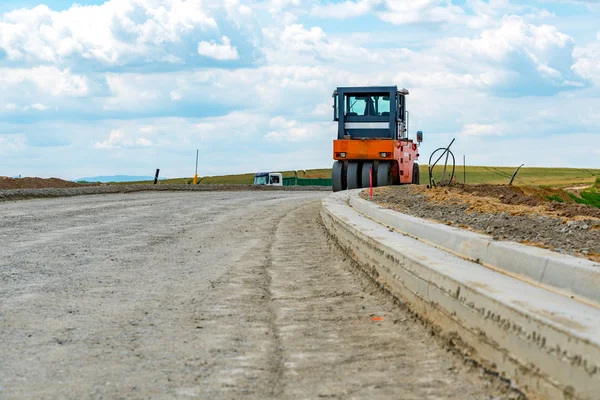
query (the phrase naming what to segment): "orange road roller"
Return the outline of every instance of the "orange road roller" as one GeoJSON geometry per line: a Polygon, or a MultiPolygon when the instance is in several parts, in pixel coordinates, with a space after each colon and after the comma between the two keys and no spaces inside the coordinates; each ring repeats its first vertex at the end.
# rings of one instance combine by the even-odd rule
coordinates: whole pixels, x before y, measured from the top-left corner
{"type": "Polygon", "coordinates": [[[416,143],[408,138],[409,122],[409,113],[406,109],[406,97],[410,93],[405,89],[398,90],[397,86],[374,86],[372,87],[339,87],[333,92],[334,106],[334,121],[338,121],[338,134],[333,143],[332,187],[334,192],[343,190],[369,187],[371,180],[374,187],[403,184],[419,184],[420,180],[418,163],[418,146],[423,140],[423,133],[419,130],[416,135],[416,143]]]}

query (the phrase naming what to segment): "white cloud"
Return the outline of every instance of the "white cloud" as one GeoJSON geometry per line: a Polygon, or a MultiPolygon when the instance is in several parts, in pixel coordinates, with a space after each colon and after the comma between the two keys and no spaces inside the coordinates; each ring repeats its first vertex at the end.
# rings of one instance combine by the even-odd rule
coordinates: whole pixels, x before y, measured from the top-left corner
{"type": "Polygon", "coordinates": [[[152,133],[156,132],[157,128],[156,127],[151,125],[152,126],[144,126],[138,129],[140,130],[137,130],[141,133],[152,133]]]}
{"type": "Polygon", "coordinates": [[[312,112],[313,115],[320,116],[324,116],[331,115],[332,119],[333,117],[333,113],[332,102],[328,102],[326,103],[321,103],[316,106],[312,112]]]}
{"type": "Polygon", "coordinates": [[[278,32],[277,39],[281,41],[282,47],[287,51],[295,52],[298,51],[312,51],[314,47],[325,39],[325,32],[319,27],[313,27],[306,30],[302,24],[293,24],[285,27],[282,32],[278,32]]]}
{"type": "Polygon", "coordinates": [[[320,138],[328,137],[328,131],[331,131],[331,124],[327,123],[302,123],[295,120],[279,116],[270,120],[269,126],[272,130],[265,135],[264,138],[269,141],[280,142],[284,141],[291,142],[300,142],[311,141],[320,138]]]}
{"type": "MultiPolygon", "coordinates": [[[[8,61],[33,64],[42,62],[58,65],[86,60],[110,66],[132,63],[171,63],[182,64],[190,55],[189,48],[210,39],[223,36],[226,31],[238,29],[247,37],[251,46],[255,41],[255,24],[252,9],[236,0],[217,2],[206,0],[110,0],[100,5],[92,6],[75,5],[63,11],[53,11],[44,5],[29,9],[22,9],[0,14],[0,53],[4,52],[8,61]],[[217,22],[217,18],[223,19],[222,28],[217,22]]],[[[225,59],[238,59],[237,50],[224,43],[216,55],[225,59]]]]}
{"type": "Polygon", "coordinates": [[[538,26],[526,23],[522,17],[516,16],[503,17],[501,24],[498,28],[484,30],[479,37],[471,38],[457,37],[438,40],[434,48],[424,53],[451,58],[445,62],[456,70],[468,70],[479,73],[492,79],[490,83],[495,89],[499,87],[509,92],[528,92],[535,95],[537,90],[544,92],[551,92],[579,85],[571,70],[573,60],[574,38],[558,31],[556,27],[548,25],[538,26]]]}
{"type": "Polygon", "coordinates": [[[496,135],[502,135],[501,128],[495,125],[483,124],[473,123],[475,124],[469,124],[465,125],[460,135],[464,137],[473,136],[496,135]]]}
{"type": "Polygon", "coordinates": [[[13,103],[8,103],[10,104],[6,104],[5,108],[8,110],[13,110],[17,109],[17,105],[13,103]]]}
{"type": "Polygon", "coordinates": [[[346,1],[338,3],[317,4],[311,11],[311,15],[322,18],[335,18],[344,19],[364,15],[370,12],[374,6],[382,2],[379,0],[360,0],[356,1],[346,1]]]}
{"type": "Polygon", "coordinates": [[[155,109],[161,106],[160,100],[166,97],[166,93],[161,92],[160,87],[154,79],[155,75],[133,74],[123,74],[111,73],[105,75],[106,83],[112,96],[107,98],[103,106],[104,110],[128,110],[155,109]]]}
{"type": "MultiPolygon", "coordinates": [[[[269,65],[318,66],[321,70],[331,62],[344,62],[344,66],[337,69],[342,73],[356,64],[359,59],[362,65],[367,62],[381,61],[381,51],[363,48],[352,43],[345,37],[329,39],[323,29],[319,27],[306,27],[302,24],[294,23],[283,27],[277,26],[263,29],[263,36],[265,40],[264,52],[269,65]]],[[[386,54],[391,53],[387,50],[386,54]]]]}
{"type": "Polygon", "coordinates": [[[309,2],[306,0],[266,0],[260,3],[256,3],[256,6],[262,6],[266,9],[272,14],[277,15],[283,12],[283,10],[300,7],[304,4],[309,2]]]}
{"type": "Polygon", "coordinates": [[[413,88],[424,88],[447,89],[449,90],[459,88],[463,89],[468,88],[484,88],[491,83],[495,82],[498,79],[488,72],[481,72],[473,71],[473,73],[468,72],[460,73],[448,71],[439,71],[443,68],[436,68],[433,72],[427,71],[419,71],[401,72],[397,74],[393,80],[396,82],[402,82],[403,85],[413,88]]]}
{"type": "Polygon", "coordinates": [[[573,70],[577,72],[581,76],[585,78],[590,79],[594,81],[596,85],[600,85],[600,52],[590,52],[578,59],[576,63],[573,66],[573,70]]]}
{"type": "Polygon", "coordinates": [[[395,24],[406,24],[424,22],[444,23],[447,22],[461,22],[464,11],[462,8],[444,0],[421,0],[417,1],[411,0],[386,0],[384,9],[376,14],[383,20],[395,24]]]}
{"type": "Polygon", "coordinates": [[[478,14],[495,14],[499,11],[503,11],[507,9],[511,6],[510,0],[490,0],[486,1],[480,0],[467,0],[467,3],[474,12],[478,14]]]}
{"type": "Polygon", "coordinates": [[[573,38],[558,31],[556,27],[547,25],[537,26],[526,23],[521,17],[515,16],[504,17],[501,26],[497,29],[485,30],[477,39],[459,38],[442,39],[438,43],[438,49],[461,54],[466,58],[481,57],[495,61],[502,61],[509,53],[521,51],[530,57],[540,58],[539,63],[546,61],[553,56],[562,54],[556,54],[561,49],[571,50],[574,43],[573,38]]]}
{"type": "Polygon", "coordinates": [[[230,151],[232,144],[236,146],[256,145],[256,142],[268,128],[269,117],[258,113],[238,112],[232,112],[222,116],[202,118],[181,118],[177,117],[122,120],[110,120],[103,124],[100,130],[94,132],[92,137],[82,141],[89,146],[90,140],[95,148],[120,148],[124,151],[137,151],[136,147],[149,147],[156,148],[162,151],[179,151],[186,148],[196,148],[200,146],[212,149],[223,147],[230,151]],[[106,139],[106,131],[111,132],[106,139]]]}
{"type": "Polygon", "coordinates": [[[152,142],[148,139],[141,137],[143,138],[138,138],[135,143],[137,146],[146,147],[151,146],[152,144],[152,142]]]}
{"type": "Polygon", "coordinates": [[[11,154],[25,150],[27,147],[24,135],[9,134],[11,135],[0,135],[0,154],[11,155],[11,154]]]}
{"type": "Polygon", "coordinates": [[[32,108],[39,111],[44,111],[49,109],[49,107],[44,105],[40,103],[36,103],[29,106],[32,108]]]}
{"type": "Polygon", "coordinates": [[[577,74],[585,78],[593,81],[596,85],[600,87],[600,33],[597,34],[598,42],[592,43],[584,47],[574,49],[574,55],[577,61],[576,61],[572,68],[577,74]]]}
{"type": "Polygon", "coordinates": [[[194,139],[210,142],[221,142],[225,143],[238,142],[242,139],[250,137],[257,137],[259,133],[265,126],[268,119],[265,115],[248,112],[241,112],[235,111],[222,116],[204,118],[193,124],[193,128],[189,131],[194,139]]]}
{"type": "Polygon", "coordinates": [[[231,46],[231,40],[226,36],[222,36],[221,39],[222,44],[219,44],[214,41],[203,41],[199,43],[198,48],[198,54],[211,58],[222,61],[227,60],[235,60],[239,58],[239,55],[236,47],[231,46]]]}
{"type": "Polygon", "coordinates": [[[99,149],[118,149],[124,147],[148,147],[152,145],[152,142],[148,139],[143,137],[133,138],[128,138],[125,133],[125,132],[119,129],[115,129],[110,132],[109,136],[106,140],[97,142],[94,144],[94,148],[99,149]]]}
{"type": "Polygon", "coordinates": [[[373,13],[382,20],[394,24],[401,25],[414,23],[429,22],[441,23],[448,22],[457,22],[461,21],[465,11],[461,7],[452,5],[452,3],[445,0],[358,0],[356,1],[347,1],[336,3],[330,3],[323,5],[319,4],[313,7],[311,11],[311,15],[319,17],[330,18],[339,18],[343,19],[365,15],[369,13],[373,13]]]}
{"type": "Polygon", "coordinates": [[[22,87],[23,84],[33,84],[37,89],[43,93],[55,96],[80,97],[88,95],[90,90],[88,79],[84,76],[72,74],[69,69],[59,69],[55,67],[43,66],[29,69],[21,68],[0,68],[0,89],[7,91],[13,90],[17,87],[22,87]]]}
{"type": "Polygon", "coordinates": [[[158,110],[162,112],[166,109],[178,110],[178,103],[173,100],[179,97],[187,102],[195,102],[197,109],[196,117],[201,117],[201,112],[215,107],[239,109],[254,113],[258,112],[278,114],[290,110],[289,102],[291,98],[297,103],[294,107],[294,112],[298,106],[314,108],[316,99],[321,102],[329,100],[341,74],[336,75],[326,67],[319,67],[287,65],[267,65],[263,67],[235,69],[204,69],[200,70],[150,74],[126,73],[106,75],[107,83],[112,96],[101,100],[105,111],[136,111],[150,114],[158,110]],[[235,92],[235,96],[230,95],[235,92]]]}

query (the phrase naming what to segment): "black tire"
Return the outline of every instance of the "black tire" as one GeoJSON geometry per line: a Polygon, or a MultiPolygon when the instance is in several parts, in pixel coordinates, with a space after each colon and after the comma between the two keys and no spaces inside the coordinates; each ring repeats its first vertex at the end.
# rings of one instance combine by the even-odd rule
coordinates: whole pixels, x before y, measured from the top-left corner
{"type": "Polygon", "coordinates": [[[346,190],[347,186],[346,181],[346,173],[343,161],[335,161],[332,167],[332,188],[334,193],[339,191],[346,190]]]}
{"type": "Polygon", "coordinates": [[[349,162],[347,170],[347,189],[354,189],[361,188],[361,162],[349,162]]]}
{"type": "Polygon", "coordinates": [[[377,169],[377,186],[380,187],[388,186],[392,184],[392,172],[391,163],[386,161],[380,162],[377,169]]]}
{"type": "Polygon", "coordinates": [[[362,178],[361,182],[363,188],[368,188],[370,183],[370,171],[372,168],[373,174],[373,187],[376,187],[375,171],[373,162],[368,161],[370,162],[364,162],[362,165],[362,170],[361,174],[362,178]]]}
{"type": "Polygon", "coordinates": [[[418,185],[420,184],[420,174],[419,165],[416,163],[414,163],[413,166],[413,172],[412,183],[418,185]]]}

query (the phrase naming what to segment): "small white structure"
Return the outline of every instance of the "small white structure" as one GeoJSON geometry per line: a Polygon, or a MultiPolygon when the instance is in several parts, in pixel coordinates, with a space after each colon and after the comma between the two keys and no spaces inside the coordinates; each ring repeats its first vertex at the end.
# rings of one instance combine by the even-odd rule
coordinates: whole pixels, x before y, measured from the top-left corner
{"type": "Polygon", "coordinates": [[[264,185],[279,186],[283,186],[283,177],[281,173],[274,173],[262,172],[260,173],[256,173],[254,177],[254,185],[264,185]]]}

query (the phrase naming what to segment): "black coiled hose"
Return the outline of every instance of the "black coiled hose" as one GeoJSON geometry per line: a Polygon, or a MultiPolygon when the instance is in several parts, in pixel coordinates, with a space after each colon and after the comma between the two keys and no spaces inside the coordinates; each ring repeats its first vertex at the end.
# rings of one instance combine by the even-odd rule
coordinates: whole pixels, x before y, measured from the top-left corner
{"type": "Polygon", "coordinates": [[[442,157],[446,156],[443,174],[438,186],[446,186],[451,184],[454,178],[456,164],[454,155],[450,149],[455,140],[454,138],[447,148],[440,148],[434,151],[431,155],[429,159],[429,187],[436,187],[437,185],[433,177],[432,173],[434,168],[441,159],[442,157]],[[445,180],[449,157],[453,158],[452,159],[452,171],[450,176],[448,180],[445,180]],[[435,154],[441,151],[442,153],[438,158],[433,164],[431,162],[435,154]]]}

